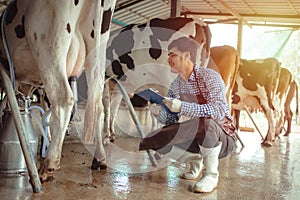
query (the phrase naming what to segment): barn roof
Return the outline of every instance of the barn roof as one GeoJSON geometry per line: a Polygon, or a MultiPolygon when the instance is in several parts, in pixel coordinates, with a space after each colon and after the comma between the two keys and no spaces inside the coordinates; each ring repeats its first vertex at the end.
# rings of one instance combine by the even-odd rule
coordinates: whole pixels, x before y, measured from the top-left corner
{"type": "Polygon", "coordinates": [[[197,17],[202,18],[209,23],[238,23],[239,19],[245,24],[250,26],[254,25],[283,26],[299,28],[300,26],[300,0],[180,0],[117,0],[114,16],[114,23],[111,30],[113,30],[122,25],[133,23],[142,23],[156,17],[165,18],[170,16],[171,4],[172,1],[180,2],[180,12],[182,16],[197,17]]]}
{"type": "MultiPolygon", "coordinates": [[[[171,2],[178,2],[180,13],[183,16],[202,18],[209,23],[238,23],[238,20],[242,20],[243,24],[250,25],[284,26],[299,28],[300,26],[300,0],[117,0],[113,21],[112,30],[118,29],[121,26],[133,23],[142,23],[156,17],[165,18],[170,16],[171,2]]],[[[3,9],[10,0],[0,0],[0,12],[3,9]]]]}

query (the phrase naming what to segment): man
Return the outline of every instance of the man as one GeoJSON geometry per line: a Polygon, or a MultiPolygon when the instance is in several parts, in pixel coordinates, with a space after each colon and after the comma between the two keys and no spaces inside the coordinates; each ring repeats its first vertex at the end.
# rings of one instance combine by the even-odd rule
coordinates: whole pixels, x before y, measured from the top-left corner
{"type": "Polygon", "coordinates": [[[189,172],[184,173],[181,177],[185,179],[195,179],[200,175],[203,165],[206,166],[201,179],[193,185],[193,192],[205,193],[213,191],[217,186],[219,174],[218,170],[219,158],[223,158],[231,153],[235,144],[235,130],[234,126],[231,130],[221,128],[231,124],[232,120],[226,98],[226,89],[220,74],[213,70],[195,65],[198,46],[194,41],[186,37],[182,37],[172,42],[168,47],[168,62],[172,71],[178,74],[177,78],[172,82],[168,92],[168,96],[163,100],[164,105],[159,114],[158,120],[166,125],[162,129],[153,131],[145,138],[141,141],[139,146],[140,150],[152,149],[162,153],[169,152],[173,145],[193,153],[194,160],[191,161],[191,167],[189,172]],[[180,123],[178,121],[181,116],[185,116],[191,119],[180,123]]]}

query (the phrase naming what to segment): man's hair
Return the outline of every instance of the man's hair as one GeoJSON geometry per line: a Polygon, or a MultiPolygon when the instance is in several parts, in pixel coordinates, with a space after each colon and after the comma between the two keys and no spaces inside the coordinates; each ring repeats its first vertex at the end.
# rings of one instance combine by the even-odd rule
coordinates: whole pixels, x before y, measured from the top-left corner
{"type": "Polygon", "coordinates": [[[176,48],[181,52],[190,52],[191,57],[191,61],[194,65],[196,63],[196,59],[197,51],[199,47],[199,46],[196,42],[196,41],[190,38],[186,37],[181,37],[175,40],[174,40],[169,44],[168,48],[169,52],[171,50],[169,49],[176,48]]]}

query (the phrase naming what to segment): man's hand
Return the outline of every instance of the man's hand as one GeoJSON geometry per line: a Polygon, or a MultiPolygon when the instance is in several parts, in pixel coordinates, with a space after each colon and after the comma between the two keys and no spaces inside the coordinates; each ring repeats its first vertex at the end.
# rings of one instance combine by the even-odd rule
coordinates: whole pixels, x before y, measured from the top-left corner
{"type": "Polygon", "coordinates": [[[166,97],[163,99],[163,103],[168,107],[170,111],[175,112],[180,112],[181,110],[181,106],[182,102],[180,100],[172,98],[166,97]]]}

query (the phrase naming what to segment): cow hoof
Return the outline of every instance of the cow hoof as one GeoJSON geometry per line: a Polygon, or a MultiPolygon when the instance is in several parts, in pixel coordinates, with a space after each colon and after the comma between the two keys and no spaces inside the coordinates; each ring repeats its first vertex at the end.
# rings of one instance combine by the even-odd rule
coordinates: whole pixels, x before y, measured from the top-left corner
{"type": "Polygon", "coordinates": [[[285,133],[284,136],[287,137],[289,136],[289,133],[285,133]]]}
{"type": "Polygon", "coordinates": [[[104,145],[108,145],[109,143],[113,143],[114,142],[116,138],[115,134],[111,134],[110,136],[106,136],[104,139],[104,145]]]}
{"type": "Polygon", "coordinates": [[[110,138],[109,137],[105,137],[103,141],[103,143],[106,147],[109,143],[110,145],[110,138]]]}
{"type": "Polygon", "coordinates": [[[39,176],[41,183],[48,182],[49,182],[53,180],[54,180],[54,169],[48,169],[46,170],[45,168],[41,168],[39,171],[39,176]]]}
{"type": "Polygon", "coordinates": [[[110,142],[114,142],[116,138],[115,134],[113,132],[110,137],[108,138],[110,138],[110,142]]]}
{"type": "Polygon", "coordinates": [[[40,175],[40,179],[41,183],[48,182],[49,182],[55,179],[54,176],[54,174],[44,173],[40,175]]]}
{"type": "Polygon", "coordinates": [[[98,161],[95,157],[92,162],[91,169],[94,170],[98,170],[99,169],[100,170],[108,168],[107,167],[106,163],[104,162],[98,161]]]}
{"type": "Polygon", "coordinates": [[[272,143],[268,141],[264,141],[262,144],[262,146],[267,147],[272,147],[272,143]]]}
{"type": "Polygon", "coordinates": [[[42,158],[40,167],[38,171],[39,175],[39,177],[42,183],[47,182],[54,180],[55,176],[54,178],[54,173],[55,171],[60,169],[60,165],[56,163],[57,164],[50,167],[49,160],[45,159],[43,159],[42,158]]]}

